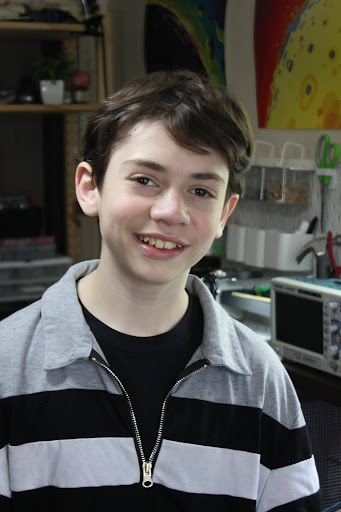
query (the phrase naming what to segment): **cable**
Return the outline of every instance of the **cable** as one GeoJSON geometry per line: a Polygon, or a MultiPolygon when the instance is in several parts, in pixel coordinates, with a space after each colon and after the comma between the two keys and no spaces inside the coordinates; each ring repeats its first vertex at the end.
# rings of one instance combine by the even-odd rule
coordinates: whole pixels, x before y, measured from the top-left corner
{"type": "MultiPolygon", "coordinates": [[[[341,501],[340,501],[336,503],[323,510],[322,512],[326,512],[331,510],[335,507],[339,505],[341,505],[341,501]]],[[[335,512],[337,512],[336,510],[335,512]]]]}

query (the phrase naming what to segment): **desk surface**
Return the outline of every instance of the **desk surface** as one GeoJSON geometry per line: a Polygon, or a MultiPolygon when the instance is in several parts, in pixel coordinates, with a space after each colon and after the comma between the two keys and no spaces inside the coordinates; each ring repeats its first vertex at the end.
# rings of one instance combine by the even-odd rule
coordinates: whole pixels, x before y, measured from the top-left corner
{"type": "Polygon", "coordinates": [[[329,402],[337,406],[341,406],[341,377],[331,375],[304,365],[283,359],[283,363],[287,370],[292,380],[298,394],[301,399],[303,394],[305,398],[309,397],[315,400],[321,400],[329,402]]]}

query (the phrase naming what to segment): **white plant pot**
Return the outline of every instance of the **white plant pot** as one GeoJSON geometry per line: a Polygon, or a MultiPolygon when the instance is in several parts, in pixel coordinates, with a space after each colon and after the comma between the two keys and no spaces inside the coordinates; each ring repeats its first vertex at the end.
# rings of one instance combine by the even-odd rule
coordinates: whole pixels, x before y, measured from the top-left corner
{"type": "Polygon", "coordinates": [[[54,82],[50,80],[40,80],[40,91],[42,102],[45,104],[60,104],[64,103],[64,94],[65,84],[64,80],[55,80],[54,82]]]}

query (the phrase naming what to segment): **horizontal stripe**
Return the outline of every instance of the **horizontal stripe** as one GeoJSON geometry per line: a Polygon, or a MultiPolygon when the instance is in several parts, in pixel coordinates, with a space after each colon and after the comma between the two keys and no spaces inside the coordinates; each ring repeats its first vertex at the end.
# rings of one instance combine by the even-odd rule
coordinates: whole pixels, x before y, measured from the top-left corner
{"type": "MultiPolygon", "coordinates": [[[[11,512],[14,510],[12,504],[13,506],[13,503],[11,499],[0,495],[0,508],[1,512],[11,512]]],[[[25,510],[26,511],[27,511],[26,507],[25,510]]],[[[18,510],[17,508],[17,512],[19,512],[18,510]]]]}
{"type": "Polygon", "coordinates": [[[9,426],[8,413],[8,409],[3,405],[8,401],[4,400],[0,400],[0,449],[1,449],[8,444],[9,440],[9,426]]]}
{"type": "Polygon", "coordinates": [[[286,428],[271,418],[264,414],[262,415],[261,428],[262,432],[261,437],[261,463],[271,470],[290,465],[309,459],[312,453],[308,431],[306,425],[292,430],[286,428]]]}
{"type": "Polygon", "coordinates": [[[238,450],[261,454],[261,463],[270,469],[286,466],[310,458],[311,450],[308,433],[306,427],[290,430],[265,414],[259,409],[243,406],[223,404],[191,399],[171,397],[168,404],[164,432],[164,437],[173,441],[238,450]]]}
{"type": "Polygon", "coordinates": [[[216,403],[200,400],[171,397],[167,405],[165,423],[164,436],[169,440],[187,443],[247,451],[255,453],[259,452],[260,445],[259,430],[261,414],[260,409],[216,403]]]}
{"type": "Polygon", "coordinates": [[[296,512],[301,511],[306,512],[304,511],[315,512],[321,512],[322,508],[321,503],[321,495],[319,491],[317,493],[291,502],[272,509],[272,512],[296,512]]]}
{"type": "MultiPolygon", "coordinates": [[[[261,463],[270,469],[287,466],[311,457],[311,450],[306,427],[290,430],[264,414],[259,409],[243,406],[215,403],[199,400],[170,397],[167,407],[164,428],[164,438],[171,441],[223,448],[261,454],[261,463]]],[[[0,421],[0,432],[3,432],[3,443],[17,445],[40,441],[100,437],[130,437],[134,435],[127,402],[124,396],[101,391],[81,390],[62,390],[8,398],[2,401],[3,418],[13,418],[10,427],[0,421]]]]}
{"type": "MultiPolygon", "coordinates": [[[[258,467],[259,459],[255,454],[164,441],[154,469],[154,485],[152,489],[143,489],[140,482],[139,466],[133,441],[128,439],[105,439],[101,438],[32,443],[25,445],[10,447],[10,465],[13,500],[18,511],[26,509],[30,503],[35,510],[45,507],[51,512],[66,507],[84,512],[96,509],[96,500],[104,508],[114,502],[117,507],[118,499],[122,501],[122,511],[127,502],[139,498],[136,505],[148,503],[151,491],[157,504],[162,503],[163,512],[177,510],[190,510],[203,511],[209,509],[217,511],[234,510],[252,512],[255,506],[255,497],[261,493],[260,511],[270,510],[273,504],[268,497],[285,495],[285,500],[291,499],[297,488],[309,492],[314,466],[306,467],[298,465],[271,472],[262,466],[258,467]]],[[[287,508],[280,508],[281,512],[285,512],[287,508]]],[[[291,512],[298,509],[287,509],[291,512]]],[[[158,509],[151,506],[150,510],[158,509]]]]}
{"type": "MultiPolygon", "coordinates": [[[[265,345],[266,349],[270,351],[262,361],[261,352],[256,353],[254,358],[253,377],[246,377],[211,365],[204,370],[183,381],[176,389],[172,396],[184,398],[203,400],[209,402],[225,404],[232,404],[260,409],[266,414],[288,428],[292,427],[295,417],[295,427],[302,427],[305,422],[302,414],[298,414],[300,406],[294,387],[287,374],[279,358],[269,346],[265,345]],[[268,365],[271,359],[271,367],[267,369],[264,375],[264,365],[268,365]]],[[[260,351],[263,348],[259,346],[260,351]]]]}
{"type": "Polygon", "coordinates": [[[9,462],[10,478],[12,491],[18,492],[48,486],[69,488],[120,485],[129,485],[140,481],[140,473],[139,464],[133,440],[125,438],[102,438],[96,439],[63,440],[32,443],[13,447],[9,447],[9,462]]]}
{"type": "Polygon", "coordinates": [[[11,495],[9,480],[9,473],[7,453],[7,446],[0,449],[0,495],[1,495],[8,498],[12,496],[11,495]]]}
{"type": "Polygon", "coordinates": [[[199,494],[228,495],[253,500],[257,499],[259,468],[259,455],[234,450],[186,444],[165,440],[162,444],[155,466],[154,477],[155,482],[180,491],[199,494]]]}
{"type": "Polygon", "coordinates": [[[241,512],[254,512],[256,502],[227,496],[215,496],[199,494],[188,494],[166,488],[157,484],[145,490],[140,483],[130,486],[72,489],[59,489],[50,487],[19,493],[14,493],[13,498],[16,512],[27,512],[27,510],[57,512],[62,510],[78,512],[93,512],[97,510],[127,512],[138,510],[154,512],[162,509],[162,512],[188,511],[203,512],[213,511],[218,512],[234,511],[241,512]]]}
{"type": "Polygon", "coordinates": [[[100,437],[133,437],[133,429],[127,402],[124,396],[109,393],[105,391],[77,390],[62,390],[8,398],[4,400],[3,409],[7,411],[7,416],[13,419],[10,426],[10,436],[6,435],[8,443],[12,445],[24,444],[39,441],[46,441],[60,439],[66,439],[100,437]]]}
{"type": "Polygon", "coordinates": [[[286,504],[317,493],[319,489],[319,481],[313,456],[310,459],[284,468],[273,470],[270,474],[268,479],[260,501],[258,505],[258,512],[265,512],[286,504]]]}
{"type": "MultiPolygon", "coordinates": [[[[279,358],[274,354],[271,371],[265,363],[265,368],[257,345],[256,360],[257,366],[255,374],[258,378],[251,378],[236,374],[223,368],[211,365],[203,371],[191,376],[183,381],[176,389],[174,395],[180,397],[199,399],[227,404],[236,404],[263,409],[270,416],[278,420],[284,425],[290,428],[299,408],[299,404],[292,385],[288,379],[279,358]],[[266,384],[267,392],[264,397],[264,388],[266,384]]],[[[41,325],[30,343],[30,350],[27,354],[26,345],[19,342],[19,360],[21,355],[27,363],[26,367],[32,367],[32,371],[27,373],[24,379],[20,373],[13,379],[13,371],[10,364],[3,375],[2,397],[18,396],[20,394],[31,394],[43,392],[69,389],[100,390],[106,389],[112,393],[122,393],[117,382],[102,368],[92,361],[88,360],[76,360],[71,365],[48,372],[42,369],[43,359],[43,352],[40,339],[41,325]]],[[[271,354],[271,350],[266,344],[267,350],[271,354]]],[[[34,322],[33,328],[37,327],[34,322]]]]}

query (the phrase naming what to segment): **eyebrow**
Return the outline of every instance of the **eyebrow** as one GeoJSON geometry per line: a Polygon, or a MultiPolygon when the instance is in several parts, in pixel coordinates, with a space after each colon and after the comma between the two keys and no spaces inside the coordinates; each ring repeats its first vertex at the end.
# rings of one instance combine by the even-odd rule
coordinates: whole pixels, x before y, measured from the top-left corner
{"type": "MultiPolygon", "coordinates": [[[[148,168],[155,171],[164,173],[167,172],[167,168],[164,166],[156,162],[142,159],[134,159],[130,160],[124,161],[124,165],[128,165],[132,164],[137,165],[148,168]]],[[[196,172],[191,174],[190,177],[201,180],[213,180],[225,184],[225,180],[218,174],[214,172],[207,171],[203,172],[196,172]]]]}
{"type": "Polygon", "coordinates": [[[146,160],[142,159],[132,159],[124,162],[124,165],[130,165],[132,164],[137,165],[161,172],[166,172],[167,169],[163,166],[153,161],[146,160]]]}

